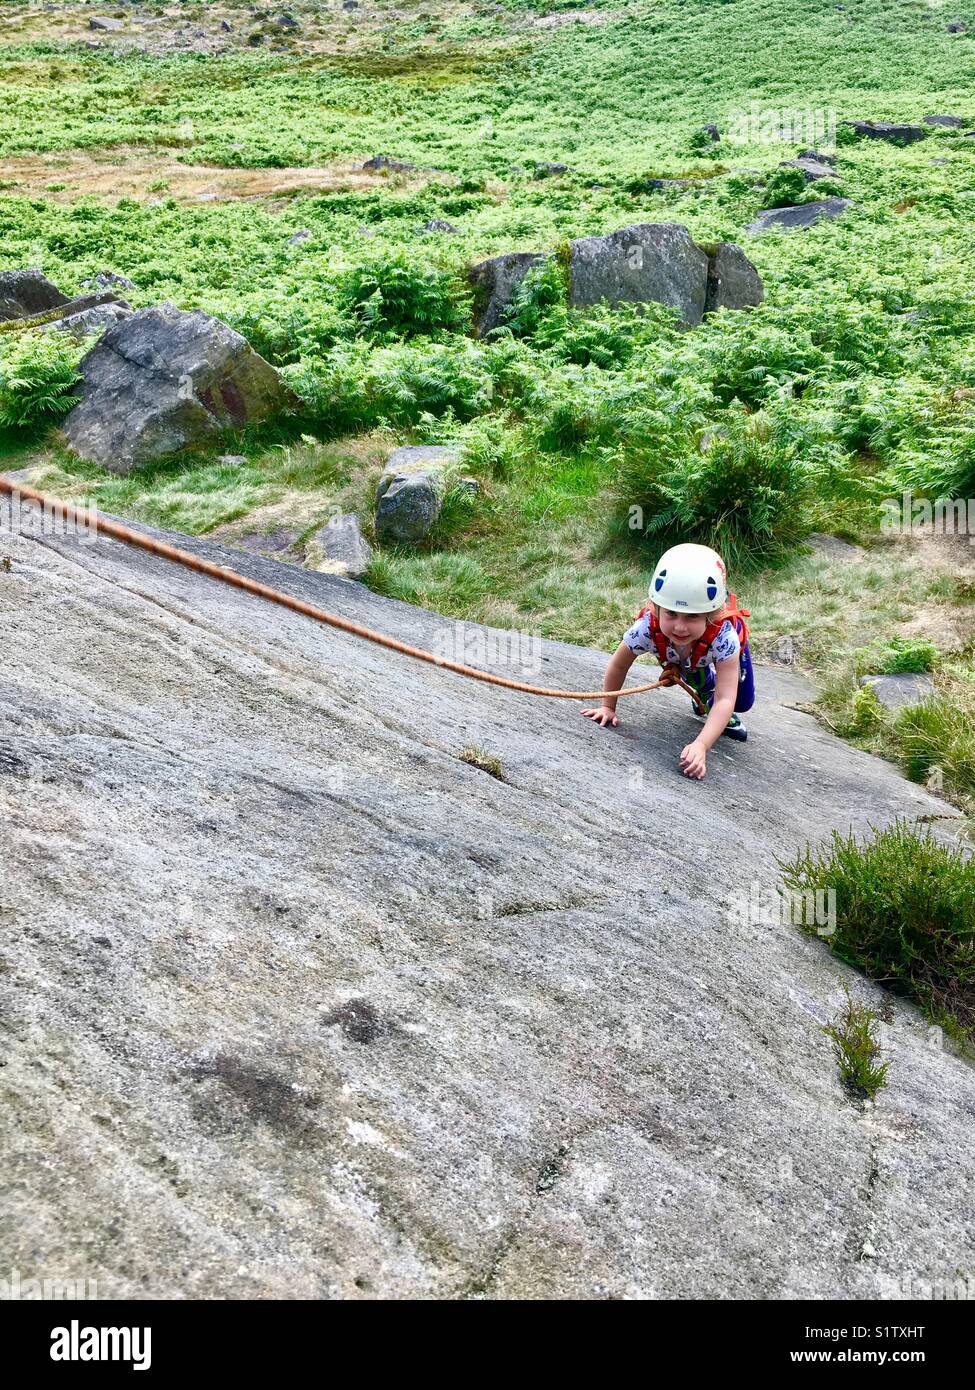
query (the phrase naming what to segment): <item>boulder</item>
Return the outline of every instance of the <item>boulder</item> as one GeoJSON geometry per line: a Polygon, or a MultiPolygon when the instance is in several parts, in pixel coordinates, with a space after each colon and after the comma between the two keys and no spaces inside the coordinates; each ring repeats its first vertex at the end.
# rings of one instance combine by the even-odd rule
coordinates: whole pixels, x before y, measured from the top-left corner
{"type": "Polygon", "coordinates": [[[761,213],[755,221],[748,225],[747,230],[754,233],[760,233],[774,227],[779,227],[785,230],[805,229],[813,225],[822,218],[833,219],[842,215],[852,204],[850,200],[834,196],[829,198],[804,204],[767,210],[761,213]]]}
{"type": "Polygon", "coordinates": [[[459,462],[460,450],[439,446],[403,446],[391,454],[377,487],[376,533],[379,540],[400,543],[415,543],[425,538],[440,512],[446,487],[445,471],[459,462]]]}
{"type": "Polygon", "coordinates": [[[291,31],[300,29],[299,21],[295,17],[289,13],[282,13],[275,17],[271,22],[277,29],[285,31],[291,31]]]}
{"type": "Polygon", "coordinates": [[[708,259],[707,288],[704,312],[708,313],[721,308],[738,309],[757,306],[764,299],[764,287],[759,273],[740,247],[734,243],[720,243],[715,246],[706,248],[708,259]]]}
{"type": "Polygon", "coordinates": [[[568,166],[561,163],[542,161],[534,164],[532,177],[537,180],[561,175],[568,172],[568,166]]]}
{"type": "Polygon", "coordinates": [[[797,158],[801,160],[810,160],[819,163],[835,167],[836,161],[836,156],[812,149],[808,149],[800,152],[797,158]]]}
{"type": "Polygon", "coordinates": [[[91,17],[88,26],[90,30],[105,32],[114,32],[124,29],[124,21],[116,18],[106,17],[91,17]]]}
{"type": "Polygon", "coordinates": [[[492,257],[473,266],[469,273],[469,279],[475,290],[476,301],[475,314],[475,330],[481,337],[499,324],[504,310],[511,301],[517,287],[529,269],[547,259],[542,253],[514,252],[492,257]]]}
{"type": "Polygon", "coordinates": [[[937,127],[958,128],[963,128],[967,123],[966,119],[953,115],[943,115],[935,114],[933,115],[927,115],[922,118],[924,124],[937,127]]]}
{"type": "Polygon", "coordinates": [[[902,144],[914,143],[927,137],[928,133],[922,126],[881,121],[855,120],[847,120],[841,124],[852,129],[860,138],[880,139],[902,144]]]}
{"type": "Polygon", "coordinates": [[[363,163],[360,170],[369,171],[380,171],[384,170],[397,171],[411,171],[417,167],[413,164],[408,162],[395,160],[384,155],[377,155],[363,163]]]}
{"type": "Polygon", "coordinates": [[[837,174],[833,165],[809,158],[801,156],[797,159],[782,161],[779,168],[795,168],[800,170],[803,174],[807,183],[824,178],[837,179],[837,174]]]}
{"type": "Polygon", "coordinates": [[[871,687],[881,705],[891,710],[919,703],[934,694],[935,689],[934,680],[930,675],[919,673],[899,673],[890,675],[866,675],[859,678],[859,685],[871,687]]]}
{"type": "Polygon", "coordinates": [[[307,567],[323,573],[332,573],[344,578],[359,579],[366,573],[374,553],[363,535],[358,518],[355,514],[344,514],[332,518],[316,532],[306,546],[305,561],[307,567]]]}
{"type": "Polygon", "coordinates": [[[947,24],[946,28],[948,33],[962,33],[966,32],[966,23],[959,21],[954,21],[947,24]]]}
{"type": "Polygon", "coordinates": [[[74,451],[118,474],[190,446],[216,440],[224,430],[260,421],[296,403],[274,368],[252,350],[243,337],[221,321],[200,311],[183,312],[168,304],[136,312],[108,330],[80,363],[79,402],[64,420],[64,432],[74,451]]]}
{"type": "Polygon", "coordinates": [[[708,257],[694,242],[686,228],[679,223],[638,224],[607,235],[578,239],[570,243],[570,303],[575,306],[596,304],[605,299],[609,303],[657,301],[677,309],[683,322],[690,326],[700,323],[705,309],[708,275],[708,257]]]}
{"type": "Polygon", "coordinates": [[[62,306],[69,302],[69,297],[65,295],[42,274],[40,270],[34,268],[0,273],[0,321],[24,318],[62,306]]]}

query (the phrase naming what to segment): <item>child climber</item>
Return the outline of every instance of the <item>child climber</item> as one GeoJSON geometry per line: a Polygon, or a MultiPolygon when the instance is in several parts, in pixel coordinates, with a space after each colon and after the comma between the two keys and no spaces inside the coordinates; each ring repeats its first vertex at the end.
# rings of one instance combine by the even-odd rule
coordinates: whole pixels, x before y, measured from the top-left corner
{"type": "MultiPolygon", "coordinates": [[[[734,594],[729,593],[724,562],[714,550],[697,544],[683,544],[670,548],[658,561],[649,592],[650,603],[642,609],[609,662],[604,680],[604,691],[621,690],[627,672],[638,655],[654,651],[662,666],[674,666],[709,708],[706,720],[697,738],[683,748],[679,764],[685,776],[700,779],[706,775],[706,754],[721,735],[743,742],[748,734],[737,713],[749,710],[754,702],[754,681],[747,639],[746,610],[738,610],[734,594]]],[[[582,710],[582,714],[601,726],[617,726],[616,697],[606,696],[599,707],[582,710]]],[[[695,717],[704,718],[694,705],[695,717]]]]}

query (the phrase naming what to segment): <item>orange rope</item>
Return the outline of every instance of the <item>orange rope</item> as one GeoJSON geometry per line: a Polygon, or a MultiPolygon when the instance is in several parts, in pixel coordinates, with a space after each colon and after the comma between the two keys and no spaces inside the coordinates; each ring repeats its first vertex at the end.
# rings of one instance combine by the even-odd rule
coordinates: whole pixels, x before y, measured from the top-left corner
{"type": "MultiPolygon", "coordinates": [[[[579,691],[555,690],[515,681],[456,662],[402,642],[333,614],[241,575],[235,571],[212,563],[121,524],[97,516],[94,530],[213,578],[325,624],[389,649],[474,679],[520,692],[543,697],[590,700],[622,697],[677,684],[689,694],[704,715],[708,712],[698,694],[685,682],[676,666],[665,666],[661,678],[652,683],[613,691],[579,691]]],[[[91,523],[91,515],[64,502],[0,477],[0,491],[35,503],[83,527],[91,523]]]]}

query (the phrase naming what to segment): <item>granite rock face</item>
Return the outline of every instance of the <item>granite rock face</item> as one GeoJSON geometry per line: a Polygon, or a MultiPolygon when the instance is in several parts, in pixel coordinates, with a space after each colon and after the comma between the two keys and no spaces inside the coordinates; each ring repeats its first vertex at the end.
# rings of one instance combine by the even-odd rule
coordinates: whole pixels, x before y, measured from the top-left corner
{"type": "MultiPolygon", "coordinates": [[[[593,728],[573,701],[545,700],[483,685],[383,649],[121,544],[23,531],[0,537],[4,659],[0,680],[0,822],[3,826],[0,1117],[0,1222],[7,1268],[96,1279],[99,1298],[908,1299],[974,1261],[969,1160],[975,1131],[975,1073],[900,999],[879,1029],[890,1084],[863,1110],[846,1098],[823,1026],[841,1011],[844,985],[876,1007],[884,996],[799,929],[731,913],[730,886],[773,888],[779,857],[846,830],[953,811],[882,762],[839,742],[795,704],[811,692],[795,674],[761,667],[748,744],[714,749],[702,784],[680,776],[678,751],[697,730],[686,695],[668,690],[624,701],[617,731],[593,728]],[[499,760],[504,780],[462,759],[472,744],[499,760]]],[[[168,532],[159,537],[406,642],[470,657],[476,637],[487,667],[552,687],[599,688],[606,653],[451,622],[338,579],[168,532]]]]}

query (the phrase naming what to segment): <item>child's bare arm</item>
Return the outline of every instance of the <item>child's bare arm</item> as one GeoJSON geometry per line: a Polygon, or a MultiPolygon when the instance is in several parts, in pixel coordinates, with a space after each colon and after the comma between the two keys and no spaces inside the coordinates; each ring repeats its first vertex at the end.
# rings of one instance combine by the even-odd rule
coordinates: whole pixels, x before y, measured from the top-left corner
{"type": "Polygon", "coordinates": [[[739,676],[739,660],[730,658],[715,664],[715,693],[710,712],[704,726],[696,739],[682,750],[680,759],[681,769],[685,775],[700,779],[706,775],[706,755],[725,729],[734,710],[739,676]]]}
{"type": "MultiPolygon", "coordinates": [[[[621,642],[608,664],[605,675],[603,689],[608,691],[621,689],[628,671],[637,657],[625,642],[621,642]]],[[[616,712],[617,698],[606,696],[599,707],[583,709],[582,714],[601,726],[609,725],[615,727],[618,723],[616,712]]]]}

